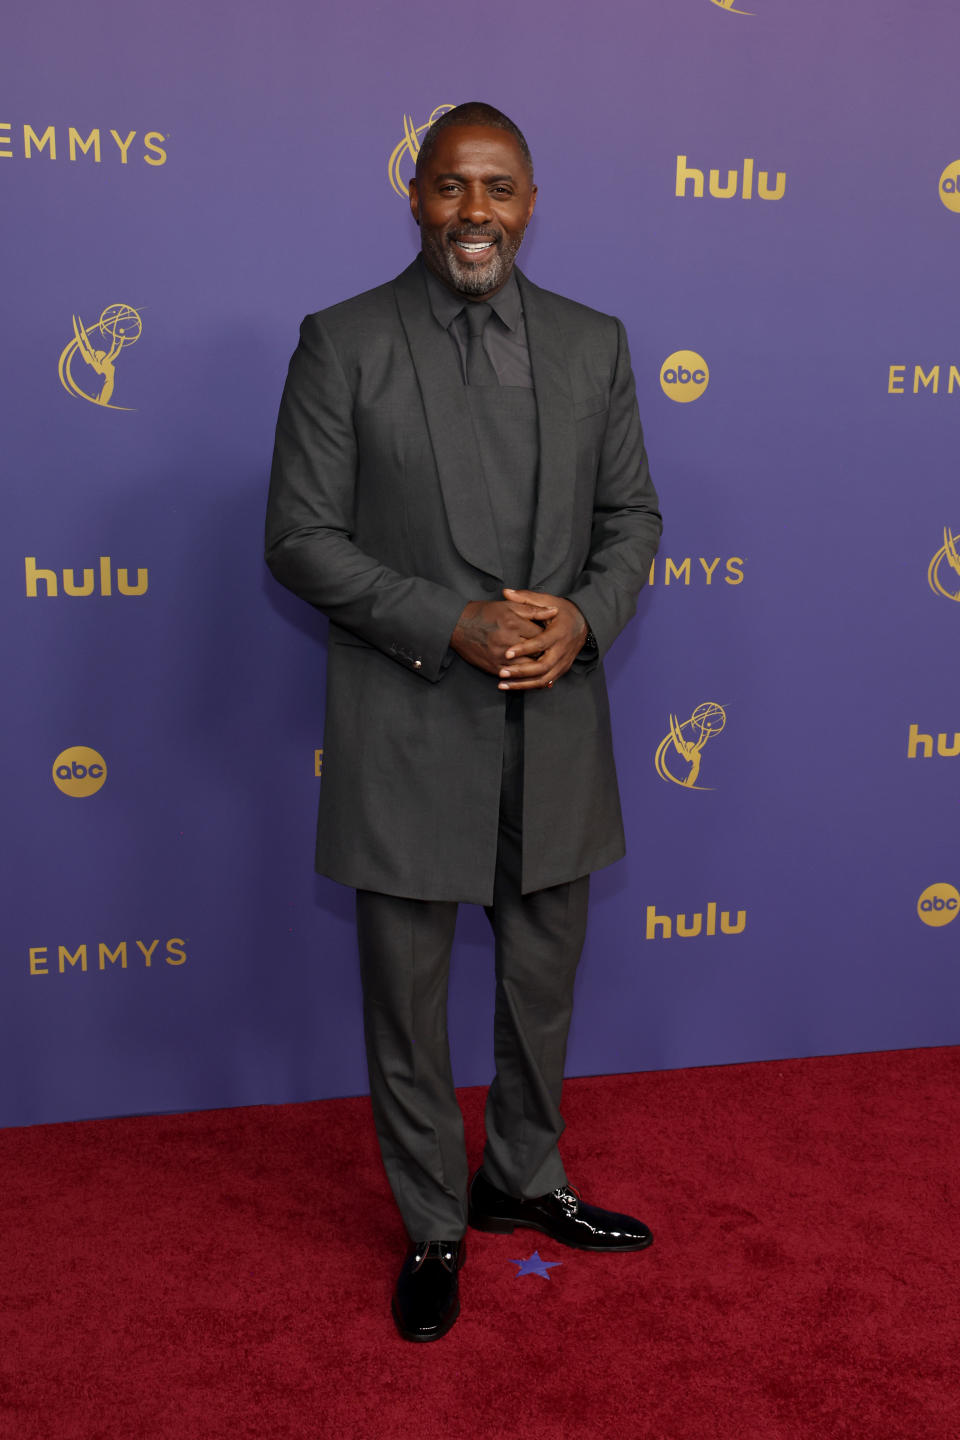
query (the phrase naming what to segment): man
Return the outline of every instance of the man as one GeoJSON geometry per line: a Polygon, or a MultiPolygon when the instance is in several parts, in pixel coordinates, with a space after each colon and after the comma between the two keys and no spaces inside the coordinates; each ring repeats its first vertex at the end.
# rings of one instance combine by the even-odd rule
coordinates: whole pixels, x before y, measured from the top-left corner
{"type": "Polygon", "coordinates": [[[455,1322],[466,1225],[501,1233],[526,1225],[568,1245],[600,1250],[643,1249],[653,1238],[641,1222],[585,1204],[568,1184],[556,1144],[563,1127],[559,1105],[574,978],[585,932],[589,873],[622,857],[624,846],[601,658],[631,615],[657,546],[661,522],[646,462],[625,335],[618,321],[533,286],[513,265],[537,198],[529,149],[519,129],[497,109],[475,101],[445,114],[426,132],[409,194],[423,252],[396,280],[304,320],[280,409],[267,521],[267,560],[276,578],[330,617],[324,776],[318,827],[317,870],[356,889],[366,1042],[373,1112],[385,1167],[412,1244],[393,1295],[393,1318],[406,1340],[436,1340],[455,1322]],[[488,1096],[484,1164],[469,1186],[461,1117],[452,1083],[446,1025],[447,974],[457,908],[458,901],[484,904],[494,932],[496,956],[495,1077],[488,1096]]]}

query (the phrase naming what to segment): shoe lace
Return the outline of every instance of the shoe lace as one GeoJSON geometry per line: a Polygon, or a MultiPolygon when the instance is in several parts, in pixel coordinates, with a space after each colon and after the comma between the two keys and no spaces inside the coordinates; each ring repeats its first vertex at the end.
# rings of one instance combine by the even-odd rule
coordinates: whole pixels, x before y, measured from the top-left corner
{"type": "Polygon", "coordinates": [[[448,1271],[452,1271],[458,1259],[459,1247],[459,1242],[431,1241],[422,1241],[416,1243],[414,1257],[416,1271],[429,1259],[434,1259],[440,1261],[448,1271]]]}
{"type": "Polygon", "coordinates": [[[570,1185],[564,1185],[555,1189],[552,1194],[573,1216],[577,1213],[581,1200],[580,1192],[570,1185]]]}

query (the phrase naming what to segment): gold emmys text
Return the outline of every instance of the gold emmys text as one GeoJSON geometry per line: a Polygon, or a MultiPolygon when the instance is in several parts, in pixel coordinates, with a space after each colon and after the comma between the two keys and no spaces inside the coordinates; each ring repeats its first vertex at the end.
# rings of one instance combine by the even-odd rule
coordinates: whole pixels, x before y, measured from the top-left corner
{"type": "Polygon", "coordinates": [[[75,970],[86,973],[98,970],[102,972],[115,969],[128,970],[128,957],[132,968],[153,968],[154,961],[178,968],[187,962],[186,941],[178,936],[163,942],[157,938],[149,942],[139,940],[130,943],[122,940],[112,947],[104,942],[90,944],[82,943],[72,950],[65,945],[33,946],[28,948],[28,968],[30,976],[43,976],[75,970]],[[156,953],[160,944],[165,944],[165,950],[161,954],[156,953]]]}
{"type": "MultiPolygon", "coordinates": [[[[935,364],[926,372],[920,364],[913,367],[912,386],[912,394],[916,395],[920,393],[921,389],[935,395],[939,394],[941,389],[941,365],[935,364]]],[[[888,372],[888,395],[906,395],[907,372],[910,367],[906,365],[890,365],[888,372]]],[[[955,390],[960,391],[960,369],[956,365],[942,366],[944,373],[944,393],[953,394],[955,390]]]]}
{"type": "MultiPolygon", "coordinates": [[[[21,135],[23,159],[44,157],[54,161],[67,155],[71,162],[76,162],[79,155],[92,158],[94,163],[101,163],[103,155],[120,161],[123,166],[129,163],[129,154],[138,132],[132,129],[124,136],[112,128],[104,136],[100,128],[94,127],[85,137],[77,127],[60,127],[58,144],[58,128],[51,123],[39,132],[29,123],[15,129],[12,122],[0,122],[0,158],[19,158],[21,135]]],[[[143,154],[136,157],[151,167],[162,167],[168,159],[165,144],[170,138],[158,131],[149,131],[142,136],[143,154]]]]}
{"type": "MultiPolygon", "coordinates": [[[[648,580],[649,585],[655,584],[658,562],[663,566],[663,584],[668,587],[672,581],[678,581],[689,587],[692,578],[709,586],[713,584],[716,570],[721,563],[722,556],[709,560],[704,557],[686,557],[680,561],[665,557],[658,557],[651,564],[648,580]],[[695,568],[697,564],[702,568],[702,574],[695,568]]],[[[723,580],[728,585],[739,585],[744,579],[743,569],[744,557],[731,557],[723,562],[724,567],[723,580]]]]}

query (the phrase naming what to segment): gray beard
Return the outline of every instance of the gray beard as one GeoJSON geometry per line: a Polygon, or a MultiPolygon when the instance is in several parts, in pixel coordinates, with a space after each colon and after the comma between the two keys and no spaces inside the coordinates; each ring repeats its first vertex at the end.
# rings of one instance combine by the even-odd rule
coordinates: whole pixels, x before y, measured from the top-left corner
{"type": "Polygon", "coordinates": [[[454,256],[451,250],[442,244],[435,249],[431,246],[431,256],[459,293],[476,296],[486,294],[498,289],[508,277],[511,270],[522,239],[522,235],[514,242],[504,239],[493,258],[481,268],[462,264],[454,256]]]}

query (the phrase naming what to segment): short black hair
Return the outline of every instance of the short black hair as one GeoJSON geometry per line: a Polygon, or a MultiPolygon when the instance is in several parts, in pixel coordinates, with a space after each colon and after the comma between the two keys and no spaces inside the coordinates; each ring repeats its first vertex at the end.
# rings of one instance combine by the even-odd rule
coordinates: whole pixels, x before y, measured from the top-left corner
{"type": "Polygon", "coordinates": [[[504,130],[513,135],[520,149],[532,180],[533,176],[533,161],[527,141],[518,126],[499,109],[484,102],[470,101],[459,105],[442,115],[428,127],[424,135],[416,160],[416,175],[418,180],[434,149],[438,136],[443,130],[452,126],[480,126],[504,130]]]}

